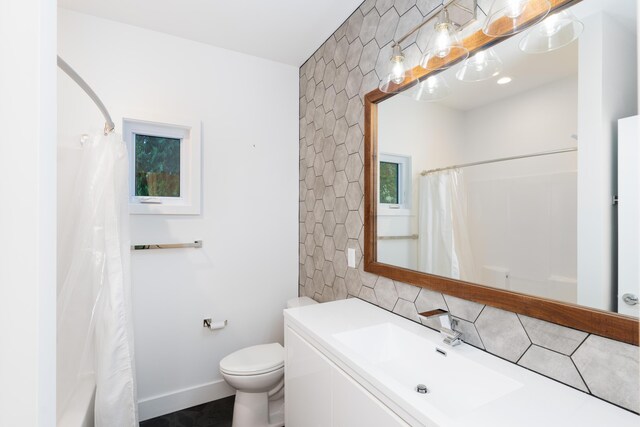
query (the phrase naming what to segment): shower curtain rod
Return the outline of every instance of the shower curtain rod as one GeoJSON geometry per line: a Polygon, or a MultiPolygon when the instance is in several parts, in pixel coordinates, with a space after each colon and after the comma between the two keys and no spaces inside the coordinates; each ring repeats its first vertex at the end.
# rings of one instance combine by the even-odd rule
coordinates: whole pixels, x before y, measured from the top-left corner
{"type": "Polygon", "coordinates": [[[507,161],[512,160],[535,157],[543,156],[562,153],[578,151],[577,146],[572,148],[568,148],[548,151],[523,155],[507,157],[489,160],[456,165],[449,166],[447,167],[428,170],[423,171],[420,175],[424,176],[431,173],[453,169],[462,168],[479,165],[488,164],[507,161]]]}
{"type": "Polygon", "coordinates": [[[111,132],[114,131],[115,127],[110,115],[105,106],[98,96],[88,84],[74,69],[59,56],[57,56],[57,66],[63,71],[83,89],[94,102],[105,118],[104,134],[106,135],[111,132]]]}

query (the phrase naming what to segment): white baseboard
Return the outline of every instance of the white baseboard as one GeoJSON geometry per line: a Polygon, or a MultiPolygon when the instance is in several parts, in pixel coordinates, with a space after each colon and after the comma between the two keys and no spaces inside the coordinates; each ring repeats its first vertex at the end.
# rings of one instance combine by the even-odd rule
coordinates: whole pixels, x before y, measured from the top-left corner
{"type": "Polygon", "coordinates": [[[235,394],[235,390],[228,385],[223,379],[213,382],[165,394],[143,399],[138,401],[139,419],[142,421],[208,402],[230,396],[235,394]]]}

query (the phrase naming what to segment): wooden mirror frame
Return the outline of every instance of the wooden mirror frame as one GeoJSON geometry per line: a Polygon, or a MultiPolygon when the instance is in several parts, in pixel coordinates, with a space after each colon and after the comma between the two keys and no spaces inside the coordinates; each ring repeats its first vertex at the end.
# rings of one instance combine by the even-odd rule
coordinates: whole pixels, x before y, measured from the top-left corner
{"type": "MultiPolygon", "coordinates": [[[[462,281],[377,262],[377,214],[378,104],[394,95],[376,89],[366,95],[364,100],[365,130],[364,140],[365,148],[365,176],[364,267],[365,271],[428,289],[558,324],[635,345],[639,342],[639,319],[633,317],[549,299],[462,281]]],[[[494,45],[505,39],[486,36],[482,31],[477,31],[462,41],[471,54],[478,50],[494,45]]],[[[396,87],[399,90],[405,89],[435,73],[416,66],[413,70],[414,79],[408,78],[396,87]]],[[[551,13],[576,4],[582,0],[551,0],[551,13]]],[[[460,60],[455,57],[446,57],[441,62],[454,63],[460,60]]],[[[534,20],[538,16],[527,16],[526,20],[534,20]]]]}

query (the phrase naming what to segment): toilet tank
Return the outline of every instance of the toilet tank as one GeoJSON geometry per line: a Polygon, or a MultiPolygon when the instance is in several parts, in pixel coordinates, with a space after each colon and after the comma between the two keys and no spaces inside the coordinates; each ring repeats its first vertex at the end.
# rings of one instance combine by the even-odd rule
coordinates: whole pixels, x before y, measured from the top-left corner
{"type": "Polygon", "coordinates": [[[318,303],[314,300],[310,298],[305,296],[306,297],[301,297],[289,299],[287,302],[287,308],[293,308],[305,306],[314,304],[318,303]]]}

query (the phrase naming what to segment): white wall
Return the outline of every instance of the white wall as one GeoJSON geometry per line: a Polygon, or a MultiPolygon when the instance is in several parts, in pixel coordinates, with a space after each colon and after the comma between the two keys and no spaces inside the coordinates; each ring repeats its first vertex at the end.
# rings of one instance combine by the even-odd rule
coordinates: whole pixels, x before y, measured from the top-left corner
{"type": "Polygon", "coordinates": [[[580,141],[578,185],[578,209],[581,213],[578,223],[578,281],[579,285],[578,304],[606,310],[616,310],[616,285],[615,250],[615,208],[611,202],[617,190],[615,162],[617,138],[617,120],[637,114],[637,41],[635,36],[607,14],[599,13],[584,18],[585,29],[579,40],[579,92],[580,106],[590,106],[579,110],[579,133],[580,141]]]}
{"type": "Polygon", "coordinates": [[[0,69],[0,125],[3,130],[3,140],[0,144],[0,195],[2,202],[0,213],[0,426],[36,426],[49,427],[55,425],[55,209],[55,136],[56,128],[55,83],[56,17],[55,0],[24,0],[19,1],[3,1],[0,7],[0,57],[3,65],[0,69]]]}
{"type": "MultiPolygon", "coordinates": [[[[104,101],[120,131],[122,116],[160,116],[202,120],[203,141],[203,214],[198,216],[168,216],[132,215],[132,242],[137,244],[205,241],[203,250],[175,250],[139,252],[132,255],[136,357],[140,414],[143,419],[228,395],[233,391],[225,385],[217,368],[221,358],[240,347],[282,340],[282,310],[287,299],[297,295],[297,134],[298,72],[297,68],[62,9],[59,22],[59,49],[62,57],[88,81],[104,101]],[[228,328],[215,332],[202,329],[202,318],[228,319],[228,328]]],[[[103,121],[93,104],[64,76],[59,76],[60,142],[60,217],[65,217],[65,189],[72,184],[74,162],[80,134],[102,127],[103,121]]]]}

